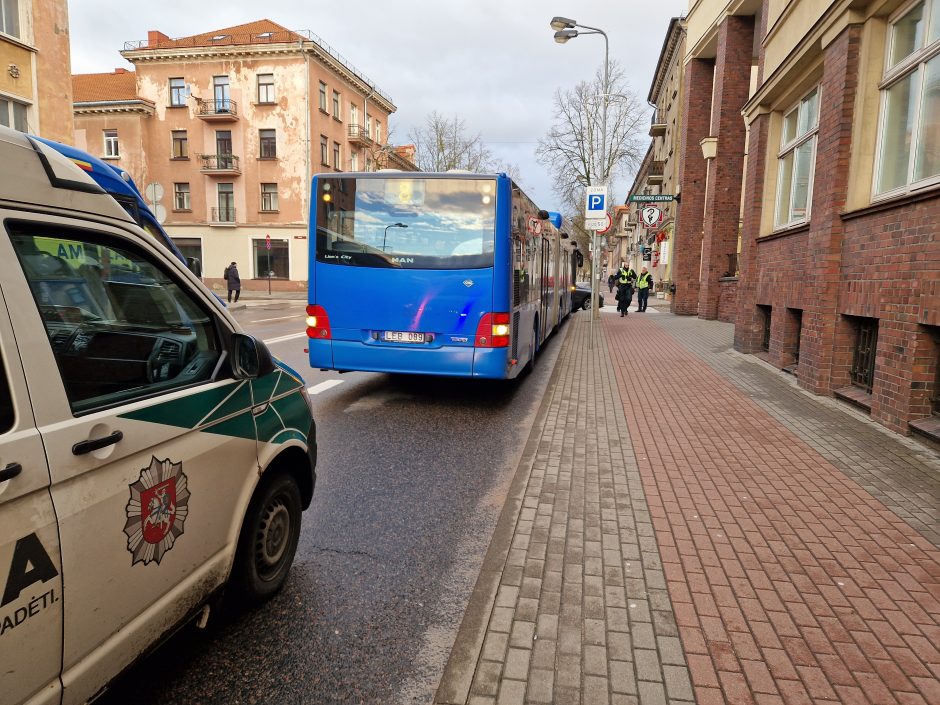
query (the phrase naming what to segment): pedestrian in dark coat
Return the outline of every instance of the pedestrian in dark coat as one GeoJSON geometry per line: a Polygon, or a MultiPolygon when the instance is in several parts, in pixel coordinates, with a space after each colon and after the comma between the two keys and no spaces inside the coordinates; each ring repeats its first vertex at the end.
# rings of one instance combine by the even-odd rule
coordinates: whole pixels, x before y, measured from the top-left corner
{"type": "Polygon", "coordinates": [[[224,278],[227,282],[228,296],[228,302],[232,303],[233,293],[234,291],[234,302],[238,301],[240,295],[241,285],[240,277],[237,268],[236,262],[233,261],[224,271],[224,278]]]}
{"type": "Polygon", "coordinates": [[[618,285],[617,299],[618,303],[618,310],[621,316],[622,317],[628,314],[628,309],[632,302],[634,288],[633,287],[633,281],[630,279],[623,281],[618,285]]]}
{"type": "Polygon", "coordinates": [[[608,280],[609,290],[611,294],[613,291],[614,286],[616,282],[616,276],[612,273],[608,278],[608,280]]]}

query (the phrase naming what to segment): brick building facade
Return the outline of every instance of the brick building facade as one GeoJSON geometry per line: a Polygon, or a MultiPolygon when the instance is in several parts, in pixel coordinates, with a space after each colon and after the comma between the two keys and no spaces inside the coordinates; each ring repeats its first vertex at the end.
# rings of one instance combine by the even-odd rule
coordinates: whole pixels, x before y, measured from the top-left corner
{"type": "Polygon", "coordinates": [[[940,38],[940,9],[925,1],[810,2],[698,0],[690,5],[685,73],[684,119],[680,173],[681,196],[673,273],[677,284],[674,312],[735,321],[735,349],[764,356],[773,365],[795,373],[801,387],[818,394],[834,395],[869,411],[873,419],[897,432],[936,435],[940,426],[940,249],[940,38]],[[738,277],[729,277],[729,262],[737,260],[738,277]]]}

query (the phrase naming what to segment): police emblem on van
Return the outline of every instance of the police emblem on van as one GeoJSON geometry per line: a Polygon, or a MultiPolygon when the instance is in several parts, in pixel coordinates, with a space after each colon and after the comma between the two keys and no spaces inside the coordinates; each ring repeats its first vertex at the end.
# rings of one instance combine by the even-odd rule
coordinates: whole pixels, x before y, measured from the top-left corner
{"type": "Polygon", "coordinates": [[[150,465],[142,469],[138,481],[129,486],[130,498],[126,508],[127,519],[124,530],[128,540],[128,549],[132,556],[132,566],[138,562],[159,564],[164,555],[173,547],[177,538],[183,534],[188,511],[189,494],[187,477],[182,470],[182,462],[174,463],[169,459],[159,460],[153,456],[150,465]]]}

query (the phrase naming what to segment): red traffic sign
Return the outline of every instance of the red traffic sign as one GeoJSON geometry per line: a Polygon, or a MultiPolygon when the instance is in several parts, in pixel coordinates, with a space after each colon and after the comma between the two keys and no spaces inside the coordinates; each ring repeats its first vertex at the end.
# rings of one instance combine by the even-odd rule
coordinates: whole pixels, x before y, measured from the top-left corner
{"type": "Polygon", "coordinates": [[[606,233],[611,229],[612,223],[612,219],[609,213],[606,216],[606,225],[603,229],[599,229],[596,231],[600,234],[606,233]]]}
{"type": "Polygon", "coordinates": [[[271,250],[271,239],[270,235],[266,235],[265,244],[265,246],[267,250],[271,250]]]}

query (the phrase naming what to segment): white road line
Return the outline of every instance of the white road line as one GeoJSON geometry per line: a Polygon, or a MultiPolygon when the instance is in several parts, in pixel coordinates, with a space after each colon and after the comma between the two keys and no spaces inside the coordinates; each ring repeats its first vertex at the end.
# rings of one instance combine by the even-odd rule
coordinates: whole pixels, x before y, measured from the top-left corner
{"type": "Polygon", "coordinates": [[[346,380],[327,380],[316,385],[307,388],[308,393],[315,395],[328,390],[343,383],[346,380]]]}
{"type": "Polygon", "coordinates": [[[268,345],[286,341],[296,339],[307,337],[306,332],[301,332],[299,333],[291,334],[269,339],[264,339],[263,342],[268,345]]]}
{"type": "Polygon", "coordinates": [[[299,318],[299,313],[294,315],[271,318],[246,321],[246,323],[258,323],[267,322],[278,321],[282,320],[295,319],[299,318]]]}

